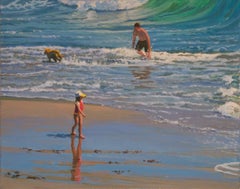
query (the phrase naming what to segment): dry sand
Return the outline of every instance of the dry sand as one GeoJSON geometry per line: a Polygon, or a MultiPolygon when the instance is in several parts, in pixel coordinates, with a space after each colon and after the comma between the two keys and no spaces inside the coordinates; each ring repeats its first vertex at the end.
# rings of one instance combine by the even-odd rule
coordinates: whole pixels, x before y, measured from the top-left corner
{"type": "MultiPolygon", "coordinates": [[[[21,99],[11,98],[6,99],[1,99],[1,116],[5,119],[16,119],[24,117],[38,117],[51,120],[55,121],[53,122],[59,121],[55,119],[64,119],[68,118],[72,119],[73,112],[74,108],[74,102],[59,101],[45,100],[41,99],[37,100],[21,99]]],[[[116,109],[104,106],[96,105],[91,105],[87,104],[85,107],[85,111],[87,115],[87,119],[85,121],[85,125],[90,125],[91,123],[115,121],[124,122],[124,121],[128,122],[146,123],[146,116],[138,112],[116,109]]]]}

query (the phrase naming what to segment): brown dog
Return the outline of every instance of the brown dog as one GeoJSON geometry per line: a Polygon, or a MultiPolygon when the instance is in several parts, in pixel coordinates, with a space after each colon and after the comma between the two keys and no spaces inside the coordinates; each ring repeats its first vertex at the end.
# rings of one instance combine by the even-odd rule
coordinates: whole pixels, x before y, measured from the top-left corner
{"type": "Polygon", "coordinates": [[[50,63],[52,58],[55,62],[59,61],[60,63],[61,59],[62,61],[63,55],[62,56],[58,50],[56,50],[48,48],[46,48],[44,52],[44,54],[46,54],[49,60],[50,63]]]}

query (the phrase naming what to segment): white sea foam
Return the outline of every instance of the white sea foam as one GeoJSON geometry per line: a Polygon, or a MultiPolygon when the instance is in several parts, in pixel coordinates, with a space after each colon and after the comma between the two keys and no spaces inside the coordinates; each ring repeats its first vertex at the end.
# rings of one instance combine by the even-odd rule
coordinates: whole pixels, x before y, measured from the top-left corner
{"type": "Polygon", "coordinates": [[[176,121],[167,119],[159,120],[160,119],[154,121],[161,124],[166,124],[177,125],[181,125],[178,120],[174,120],[176,121]]]}
{"type": "Polygon", "coordinates": [[[183,96],[190,97],[212,97],[212,94],[209,92],[194,92],[192,93],[188,93],[183,96]]]}
{"type": "Polygon", "coordinates": [[[35,92],[63,92],[68,90],[66,89],[65,89],[61,86],[66,85],[75,85],[71,82],[67,81],[59,81],[49,80],[39,85],[33,86],[29,89],[30,91],[35,92]]]}
{"type": "Polygon", "coordinates": [[[230,175],[239,177],[240,175],[240,162],[228,162],[230,163],[226,163],[220,164],[215,166],[214,170],[218,172],[219,172],[230,175]]]}
{"type": "Polygon", "coordinates": [[[219,91],[220,92],[222,93],[222,96],[226,97],[224,96],[229,96],[230,97],[234,95],[235,93],[240,92],[240,90],[239,90],[235,88],[232,87],[228,89],[222,88],[220,88],[219,91]]]}
{"type": "Polygon", "coordinates": [[[227,83],[225,84],[230,84],[234,81],[233,80],[232,76],[228,75],[227,75],[223,77],[223,80],[227,83]]]}
{"type": "MultiPolygon", "coordinates": [[[[140,58],[135,51],[135,50],[127,48],[117,48],[113,49],[103,48],[92,48],[88,49],[78,48],[72,48],[66,47],[66,48],[55,46],[51,46],[48,48],[59,49],[64,56],[63,61],[67,60],[66,64],[69,63],[81,65],[86,63],[88,66],[90,61],[93,64],[100,65],[98,64],[111,66],[116,65],[126,65],[135,64],[142,65],[146,66],[146,60],[140,58]]],[[[195,64],[199,62],[204,63],[213,62],[222,54],[218,53],[207,54],[201,53],[179,53],[157,52],[152,51],[152,60],[148,61],[148,65],[161,64],[175,64],[180,62],[189,63],[195,64]]],[[[32,56],[45,58],[46,56],[42,54],[46,46],[27,47],[17,46],[19,47],[10,48],[6,47],[1,49],[2,53],[4,57],[9,57],[14,63],[19,62],[22,58],[25,62],[30,60],[28,59],[32,56]]],[[[234,54],[229,53],[228,56],[237,56],[236,53],[234,54]]],[[[221,63],[225,63],[225,59],[221,59],[221,63]]],[[[52,35],[53,38],[58,36],[52,35]]],[[[230,79],[225,77],[224,79],[230,79]]]]}
{"type": "Polygon", "coordinates": [[[15,1],[10,1],[9,3],[5,5],[2,5],[1,4],[0,9],[8,9],[13,10],[11,9],[18,10],[22,10],[20,11],[28,10],[32,10],[36,8],[42,7],[46,7],[52,4],[48,1],[50,0],[44,0],[38,1],[40,0],[34,0],[26,1],[26,2],[18,0],[13,0],[15,1]]]}
{"type": "MultiPolygon", "coordinates": [[[[239,53],[213,53],[209,54],[199,53],[184,53],[154,52],[151,61],[143,59],[136,53],[134,49],[124,48],[88,48],[49,46],[49,48],[58,49],[64,56],[63,60],[59,63],[49,63],[47,57],[43,53],[46,46],[27,47],[19,46],[15,47],[7,47],[1,48],[2,55],[1,58],[3,83],[2,90],[6,96],[8,94],[13,95],[19,91],[27,95],[28,90],[30,97],[38,93],[40,97],[47,94],[52,97],[52,93],[59,91],[62,96],[69,97],[69,91],[73,91],[77,88],[85,89],[91,91],[93,101],[97,96],[98,102],[102,103],[108,101],[101,97],[107,96],[116,106],[124,103],[128,106],[140,106],[147,110],[147,109],[163,107],[171,107],[189,110],[190,109],[212,109],[217,104],[206,103],[206,98],[215,101],[215,94],[219,99],[219,92],[226,104],[216,109],[225,115],[235,117],[239,117],[238,92],[236,88],[222,84],[222,86],[211,85],[221,78],[232,83],[231,76],[225,77],[224,69],[229,73],[228,65],[227,61],[233,57],[239,56],[239,53]],[[16,76],[20,81],[15,81],[16,76]],[[148,96],[148,101],[143,99],[148,96]],[[12,69],[15,64],[16,69],[12,69]],[[230,101],[234,104],[226,103],[230,101]]],[[[170,122],[177,125],[182,123],[179,121],[163,120],[159,118],[160,122],[170,122]]],[[[235,62],[232,69],[236,67],[235,62]]]]}
{"type": "Polygon", "coordinates": [[[127,10],[135,8],[140,6],[147,2],[147,0],[131,0],[133,1],[125,0],[90,0],[92,1],[86,0],[58,0],[62,3],[71,6],[77,6],[79,10],[89,10],[106,11],[125,10],[127,10]]]}
{"type": "MultiPolygon", "coordinates": [[[[139,57],[134,49],[124,48],[107,49],[107,48],[90,49],[86,49],[72,48],[71,50],[74,54],[75,57],[71,57],[74,58],[81,58],[83,57],[78,55],[80,51],[84,56],[84,57],[89,56],[89,58],[97,58],[98,60],[105,59],[111,59],[113,60],[112,64],[117,63],[123,63],[128,64],[130,59],[131,63],[135,62],[139,64],[141,63],[139,57]]],[[[173,64],[181,62],[187,63],[206,62],[214,62],[216,59],[220,54],[218,53],[209,54],[199,53],[191,54],[193,53],[178,53],[158,52],[154,52],[153,50],[152,55],[152,60],[148,61],[148,65],[151,65],[151,63],[164,64],[173,64]]],[[[146,65],[145,62],[144,60],[144,65],[146,65]]]]}
{"type": "Polygon", "coordinates": [[[216,53],[215,54],[197,53],[178,53],[158,52],[153,52],[152,55],[153,59],[164,61],[168,63],[175,63],[179,62],[192,63],[197,62],[206,61],[210,62],[216,59],[216,57],[220,54],[216,53]]]}
{"type": "Polygon", "coordinates": [[[62,85],[69,85],[73,86],[74,84],[72,82],[68,82],[60,81],[59,82],[55,81],[47,81],[43,83],[39,85],[39,84],[27,87],[23,87],[19,88],[7,86],[8,87],[3,87],[1,90],[4,92],[21,92],[26,91],[38,93],[39,92],[63,92],[68,90],[62,87],[62,85]]]}
{"type": "Polygon", "coordinates": [[[14,35],[18,32],[14,31],[1,31],[1,34],[9,34],[14,35]]]}
{"type": "Polygon", "coordinates": [[[53,71],[45,70],[40,70],[42,71],[38,71],[27,73],[7,73],[9,74],[1,73],[0,75],[3,76],[14,76],[23,78],[24,77],[28,77],[40,75],[51,73],[53,71]]]}
{"type": "Polygon", "coordinates": [[[41,38],[45,38],[54,39],[61,37],[58,35],[42,35],[41,38]]]}
{"type": "Polygon", "coordinates": [[[229,101],[231,102],[226,102],[225,104],[220,106],[217,110],[223,114],[224,115],[234,117],[240,119],[240,105],[234,102],[233,102],[229,101]]]}
{"type": "Polygon", "coordinates": [[[18,92],[29,91],[29,87],[21,87],[21,88],[6,86],[8,87],[2,87],[1,90],[4,95],[6,92],[18,92]]]}

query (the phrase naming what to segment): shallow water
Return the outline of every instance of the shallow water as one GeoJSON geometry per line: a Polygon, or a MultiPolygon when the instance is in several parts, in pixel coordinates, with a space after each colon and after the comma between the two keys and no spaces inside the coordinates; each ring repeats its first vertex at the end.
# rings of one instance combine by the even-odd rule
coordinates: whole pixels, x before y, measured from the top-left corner
{"type": "MultiPolygon", "coordinates": [[[[206,145],[203,141],[211,139],[211,134],[200,136],[194,133],[190,135],[180,129],[158,128],[154,126],[150,126],[130,124],[121,124],[112,122],[112,124],[92,126],[84,129],[87,140],[80,140],[76,137],[72,137],[64,132],[59,132],[57,126],[47,126],[56,131],[50,132],[46,130],[39,132],[37,127],[33,127],[20,134],[14,131],[7,136],[2,136],[2,145],[14,150],[7,150],[4,148],[2,155],[2,169],[5,174],[8,172],[14,175],[16,170],[19,172],[20,178],[24,178],[30,175],[52,181],[65,182],[70,181],[74,178],[81,178],[77,181],[87,184],[103,184],[103,182],[97,173],[103,172],[115,175],[157,177],[171,179],[204,179],[232,181],[237,181],[239,174],[228,176],[214,171],[217,162],[235,162],[236,160],[233,152],[228,149],[224,149],[220,144],[214,144],[206,145]],[[75,164],[73,157],[74,152],[79,146],[79,164],[75,164]]],[[[229,173],[237,173],[229,169],[229,173]]],[[[217,140],[223,140],[219,136],[217,140]]],[[[118,182],[122,182],[120,178],[118,182]]]]}

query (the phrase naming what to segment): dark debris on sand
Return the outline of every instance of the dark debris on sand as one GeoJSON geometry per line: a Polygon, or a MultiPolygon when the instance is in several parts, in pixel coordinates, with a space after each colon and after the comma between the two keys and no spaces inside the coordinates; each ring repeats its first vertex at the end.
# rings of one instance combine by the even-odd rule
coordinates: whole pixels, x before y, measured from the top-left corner
{"type": "Polygon", "coordinates": [[[143,160],[143,162],[150,163],[159,163],[159,161],[152,159],[148,159],[150,160],[143,160]]]}
{"type": "Polygon", "coordinates": [[[65,150],[54,150],[56,149],[48,150],[44,149],[40,150],[36,150],[29,148],[21,148],[24,150],[28,152],[32,152],[47,153],[51,153],[60,154],[65,152],[65,150]]]}
{"type": "Polygon", "coordinates": [[[122,170],[113,170],[115,171],[111,171],[119,175],[123,174],[127,172],[128,173],[131,171],[129,170],[126,171],[122,170]]]}
{"type": "Polygon", "coordinates": [[[96,149],[92,152],[97,153],[109,153],[124,154],[138,154],[143,152],[140,150],[130,150],[116,151],[104,151],[96,149]]]}
{"type": "Polygon", "coordinates": [[[40,180],[44,180],[47,178],[39,176],[29,175],[22,173],[19,171],[8,171],[5,175],[6,177],[15,178],[23,178],[27,179],[40,180]]]}

